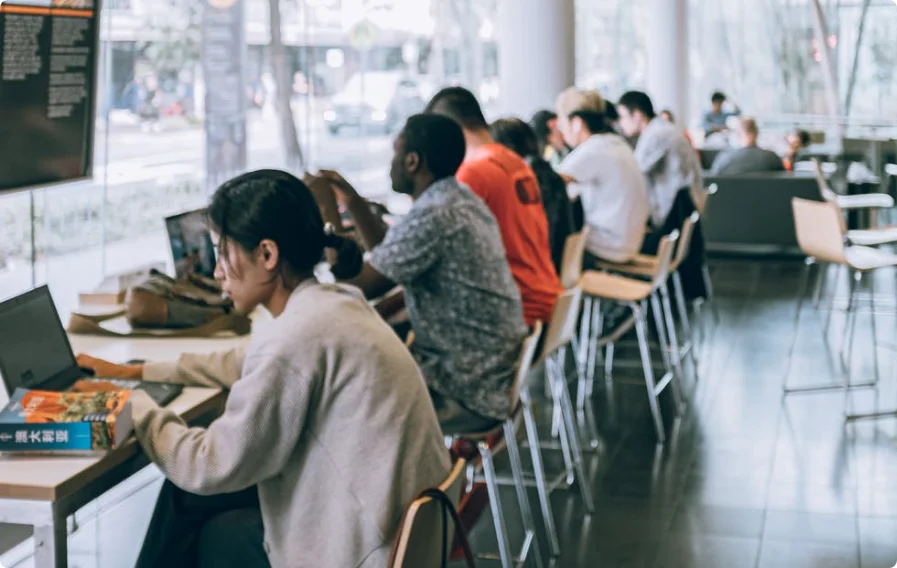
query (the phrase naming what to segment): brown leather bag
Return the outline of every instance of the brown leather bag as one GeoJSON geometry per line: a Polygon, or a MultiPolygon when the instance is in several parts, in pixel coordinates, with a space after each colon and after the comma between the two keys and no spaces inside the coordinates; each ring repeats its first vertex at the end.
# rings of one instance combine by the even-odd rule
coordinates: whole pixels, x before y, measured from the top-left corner
{"type": "Polygon", "coordinates": [[[160,272],[153,270],[148,279],[130,288],[126,294],[124,310],[100,316],[73,313],[68,328],[70,333],[110,336],[145,337],[207,337],[223,332],[232,332],[238,335],[248,334],[251,330],[251,321],[246,315],[235,311],[232,300],[223,296],[216,282],[196,275],[189,276],[187,281],[177,281],[160,272]],[[130,327],[130,331],[118,331],[102,324],[124,316],[130,327]]]}

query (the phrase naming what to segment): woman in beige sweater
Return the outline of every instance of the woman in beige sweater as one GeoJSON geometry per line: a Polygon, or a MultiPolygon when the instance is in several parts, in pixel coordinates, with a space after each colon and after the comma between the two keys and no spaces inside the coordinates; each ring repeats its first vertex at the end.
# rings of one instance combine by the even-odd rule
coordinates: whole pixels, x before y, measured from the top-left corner
{"type": "MultiPolygon", "coordinates": [[[[385,567],[395,530],[405,508],[422,488],[439,484],[447,475],[450,463],[424,381],[407,349],[355,288],[317,283],[311,272],[326,248],[347,249],[343,241],[327,234],[314,198],[303,182],[281,171],[258,171],[241,176],[223,185],[213,198],[207,215],[220,253],[215,275],[241,311],[264,306],[275,320],[255,335],[242,358],[240,378],[232,384],[224,413],[207,428],[191,428],[137,390],[132,397],[137,436],[143,448],[167,478],[138,562],[138,567],[161,566],[368,568],[385,567]]],[[[353,263],[336,265],[333,270],[349,274],[360,267],[360,256],[353,250],[353,263]]]]}

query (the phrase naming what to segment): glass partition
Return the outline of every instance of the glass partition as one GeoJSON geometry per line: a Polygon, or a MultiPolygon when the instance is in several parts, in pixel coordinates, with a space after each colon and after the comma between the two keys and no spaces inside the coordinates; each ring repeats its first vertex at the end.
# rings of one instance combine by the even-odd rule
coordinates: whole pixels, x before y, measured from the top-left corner
{"type": "MultiPolygon", "coordinates": [[[[203,0],[117,0],[104,3],[100,29],[99,82],[94,176],[93,180],[0,196],[0,300],[48,282],[63,315],[77,306],[78,293],[94,288],[105,274],[117,273],[155,261],[170,262],[162,218],[206,204],[204,81],[202,66],[203,0]]],[[[462,84],[478,93],[488,112],[498,100],[497,46],[494,37],[496,0],[245,0],[245,83],[248,168],[339,169],[370,197],[404,205],[389,193],[388,173],[392,138],[408,115],[422,110],[428,98],[444,85],[462,84]],[[284,57],[278,59],[271,43],[272,4],[280,26],[284,57]],[[281,87],[289,91],[289,112],[278,112],[277,95],[281,87]],[[297,144],[285,143],[282,125],[293,120],[297,144]]]]}

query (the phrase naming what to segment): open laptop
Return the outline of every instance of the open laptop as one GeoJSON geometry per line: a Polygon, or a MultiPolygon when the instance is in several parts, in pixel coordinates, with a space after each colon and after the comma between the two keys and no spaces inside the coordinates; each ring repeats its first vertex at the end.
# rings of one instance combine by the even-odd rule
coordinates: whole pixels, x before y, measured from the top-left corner
{"type": "MultiPolygon", "coordinates": [[[[143,381],[92,377],[90,373],[79,368],[67,336],[47,286],[42,286],[0,304],[0,374],[9,396],[18,388],[57,391],[73,390],[74,384],[83,381],[110,383],[112,387],[130,390],[143,390],[158,404],[163,406],[177,397],[183,390],[183,385],[143,381]]],[[[99,384],[88,385],[78,384],[98,391],[104,386],[99,384]]]]}
{"type": "Polygon", "coordinates": [[[181,281],[189,274],[193,273],[210,279],[214,278],[214,273],[216,262],[215,252],[210,233],[206,224],[204,208],[172,216],[166,218],[165,223],[175,270],[175,277],[181,281]]]}

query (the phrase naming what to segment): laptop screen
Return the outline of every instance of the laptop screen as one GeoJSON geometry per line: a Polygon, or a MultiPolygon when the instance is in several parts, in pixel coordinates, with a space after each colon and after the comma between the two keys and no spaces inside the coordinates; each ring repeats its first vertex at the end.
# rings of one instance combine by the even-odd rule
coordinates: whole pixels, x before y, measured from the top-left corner
{"type": "Polygon", "coordinates": [[[166,218],[166,226],[175,269],[175,277],[182,280],[187,274],[194,273],[209,278],[213,278],[216,261],[215,251],[205,219],[205,210],[197,210],[166,218]]]}
{"type": "Polygon", "coordinates": [[[78,368],[64,329],[61,323],[48,287],[43,286],[0,304],[0,374],[10,395],[17,387],[30,388],[45,388],[56,387],[59,383],[76,378],[78,368]]]}

